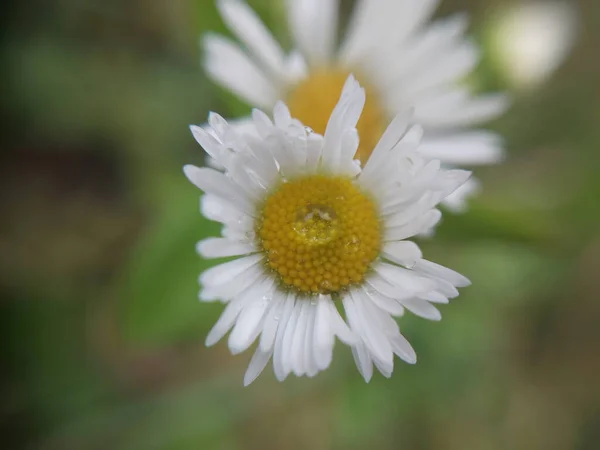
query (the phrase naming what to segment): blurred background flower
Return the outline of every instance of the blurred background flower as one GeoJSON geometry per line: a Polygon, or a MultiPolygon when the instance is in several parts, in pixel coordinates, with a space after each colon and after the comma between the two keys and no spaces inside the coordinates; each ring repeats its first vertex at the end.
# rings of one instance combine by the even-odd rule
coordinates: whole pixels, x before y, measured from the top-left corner
{"type": "MultiPolygon", "coordinates": [[[[484,45],[483,62],[469,82],[478,90],[507,90],[512,93],[513,109],[492,127],[506,137],[509,157],[504,165],[479,170],[484,190],[464,216],[446,216],[434,240],[420,243],[428,257],[463,272],[473,283],[436,324],[406,316],[401,324],[419,355],[418,365],[401,367],[390,381],[376,375],[368,386],[355,371],[349,350],[339,347],[331,369],[313,379],[291,379],[280,385],[267,371],[251,388],[242,389],[240,378],[252,352],[231,359],[224,344],[207,351],[202,341],[221,308],[197,304],[197,273],[208,265],[194,253],[194,242],[219,230],[197,213],[198,193],[180,173],[184,162],[202,163],[202,156],[186,125],[204,122],[209,109],[231,117],[249,112],[245,106],[207,81],[201,71],[198,37],[207,30],[226,33],[212,0],[167,1],[15,0],[3,3],[1,50],[3,61],[1,184],[0,287],[3,326],[2,423],[5,448],[52,449],[327,449],[331,448],[484,449],[594,449],[600,441],[600,301],[600,177],[600,63],[595,56],[600,38],[600,3],[584,0],[555,3],[502,0],[445,0],[435,15],[442,16],[467,9],[472,17],[471,33],[484,45]],[[515,20],[515,11],[527,11],[515,20]]],[[[280,0],[248,1],[283,43],[288,43],[280,0]]],[[[348,17],[353,1],[343,1],[343,17],[348,17]]]]}

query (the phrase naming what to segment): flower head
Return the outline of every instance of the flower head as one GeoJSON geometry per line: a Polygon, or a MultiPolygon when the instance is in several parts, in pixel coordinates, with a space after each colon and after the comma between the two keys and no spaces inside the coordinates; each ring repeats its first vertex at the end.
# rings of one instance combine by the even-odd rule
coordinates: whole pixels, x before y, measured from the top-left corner
{"type": "MultiPolygon", "coordinates": [[[[473,96],[461,82],[478,63],[479,53],[473,43],[463,37],[467,22],[463,14],[427,23],[439,0],[358,0],[341,43],[336,43],[339,0],[285,0],[294,50],[286,54],[257,16],[243,0],[216,0],[219,10],[226,24],[243,45],[211,34],[204,37],[205,69],[212,79],[254,106],[271,109],[279,99],[284,99],[292,115],[319,134],[323,134],[339,92],[350,72],[354,73],[367,92],[367,100],[357,127],[361,139],[356,155],[364,165],[390,120],[402,111],[413,108],[415,121],[424,127],[425,136],[419,151],[426,158],[440,160],[443,164],[453,166],[497,163],[502,157],[501,139],[493,133],[469,128],[498,116],[506,107],[506,99],[500,94],[473,96]]],[[[464,198],[477,190],[476,181],[470,180],[465,187],[448,198],[445,206],[456,211],[464,209],[464,198]]]]}
{"type": "Polygon", "coordinates": [[[258,338],[259,342],[243,382],[252,383],[272,357],[276,377],[281,381],[290,374],[312,376],[330,366],[335,336],[352,348],[356,363],[366,381],[371,377],[373,363],[386,377],[392,374],[394,354],[412,364],[417,358],[392,317],[402,315],[405,309],[425,318],[439,321],[440,313],[431,303],[447,303],[468,281],[459,274],[422,258],[419,247],[407,239],[431,229],[442,216],[435,206],[467,181],[470,172],[440,169],[439,160],[425,161],[417,152],[422,129],[408,124],[408,115],[397,116],[386,129],[364,167],[354,158],[359,142],[356,125],[365,104],[365,90],[350,76],[321,136],[291,117],[289,110],[281,101],[274,107],[274,121],[257,109],[252,114],[253,133],[241,134],[217,114],[209,115],[210,132],[195,126],[191,129],[199,144],[223,167],[223,171],[186,165],[183,170],[191,182],[205,192],[200,206],[205,217],[223,223],[222,236],[199,241],[197,251],[206,258],[235,257],[201,274],[201,301],[224,301],[227,305],[205,342],[211,346],[232,329],[227,342],[232,353],[244,352],[258,338]],[[342,306],[346,320],[339,313],[342,306]]]}

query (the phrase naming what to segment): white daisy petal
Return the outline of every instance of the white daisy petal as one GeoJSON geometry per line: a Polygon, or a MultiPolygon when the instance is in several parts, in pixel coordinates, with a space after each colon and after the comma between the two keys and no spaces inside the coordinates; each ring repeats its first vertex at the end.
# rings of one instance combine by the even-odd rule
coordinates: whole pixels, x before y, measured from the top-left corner
{"type": "Polygon", "coordinates": [[[455,271],[430,261],[421,258],[416,264],[416,268],[426,273],[440,278],[448,282],[457,287],[465,287],[470,285],[472,283],[467,278],[455,271]]]}
{"type": "Polygon", "coordinates": [[[414,314],[426,319],[430,320],[437,321],[441,320],[441,313],[432,305],[427,301],[415,298],[415,299],[402,300],[402,304],[410,311],[414,314]]]}
{"type": "Polygon", "coordinates": [[[249,268],[259,263],[264,257],[262,254],[257,254],[238,259],[212,267],[201,274],[200,279],[200,283],[206,286],[211,286],[220,285],[233,282],[235,278],[244,272],[249,268]]]}
{"type": "Polygon", "coordinates": [[[270,358],[271,358],[272,352],[265,352],[258,348],[257,348],[250,362],[246,372],[244,376],[244,380],[243,382],[244,386],[247,386],[253,382],[262,372],[268,363],[270,358]]]}
{"type": "Polygon", "coordinates": [[[431,291],[423,294],[419,294],[417,297],[421,299],[426,300],[430,302],[435,303],[445,304],[449,303],[449,299],[447,297],[440,293],[435,291],[431,291]]]}
{"type": "Polygon", "coordinates": [[[416,354],[414,350],[408,341],[400,333],[390,339],[393,351],[397,355],[406,362],[410,364],[415,364],[417,360],[416,354]]]}
{"type": "Polygon", "coordinates": [[[314,331],[316,319],[317,307],[316,301],[310,300],[307,313],[307,323],[305,335],[304,352],[304,365],[307,376],[312,377],[316,375],[320,370],[316,359],[316,350],[314,340],[314,331]]]}
{"type": "Polygon", "coordinates": [[[211,220],[223,223],[229,226],[239,226],[240,229],[249,230],[252,228],[253,220],[249,215],[237,209],[229,203],[223,201],[223,199],[215,195],[205,194],[200,199],[200,210],[205,217],[211,220]]]}
{"type": "Polygon", "coordinates": [[[291,372],[293,368],[293,364],[296,354],[293,350],[296,350],[292,347],[297,326],[302,309],[303,302],[298,298],[290,315],[290,319],[287,325],[282,343],[283,351],[283,368],[285,373],[287,374],[291,372]]]}
{"type": "Polygon", "coordinates": [[[264,352],[272,351],[274,345],[277,332],[280,322],[282,316],[287,316],[293,304],[293,298],[287,296],[275,290],[273,294],[273,300],[272,305],[265,317],[264,324],[259,343],[260,349],[264,352]]]}
{"type": "Polygon", "coordinates": [[[314,330],[314,335],[313,340],[315,348],[315,357],[318,368],[322,370],[328,367],[331,361],[334,343],[334,335],[330,323],[330,309],[325,299],[320,297],[317,302],[314,330]]]}
{"type": "Polygon", "coordinates": [[[188,179],[200,189],[210,194],[216,195],[239,209],[243,212],[250,215],[254,214],[254,209],[251,200],[241,188],[233,183],[223,174],[213,169],[205,168],[200,168],[190,165],[186,165],[183,170],[188,179]]]}
{"type": "Polygon", "coordinates": [[[447,209],[453,212],[464,212],[467,208],[467,200],[474,195],[480,190],[480,182],[474,178],[470,178],[468,181],[453,192],[444,199],[443,204],[447,209]]]}
{"type": "Polygon", "coordinates": [[[343,342],[348,345],[350,345],[356,342],[356,337],[341,317],[336,307],[329,296],[322,296],[320,301],[324,301],[329,309],[328,314],[330,321],[330,325],[334,334],[343,342]]]}
{"type": "Polygon", "coordinates": [[[361,343],[352,346],[352,353],[357,367],[360,373],[368,384],[372,377],[373,371],[372,361],[370,357],[367,349],[365,345],[361,343]]]}
{"type": "Polygon", "coordinates": [[[415,293],[425,292],[435,288],[435,284],[428,278],[421,276],[414,272],[392,264],[379,262],[372,267],[376,273],[390,283],[396,286],[400,286],[407,291],[415,293]]]}
{"type": "Polygon", "coordinates": [[[420,153],[427,157],[440,160],[446,164],[459,165],[473,165],[497,163],[501,160],[503,155],[502,142],[496,134],[490,132],[480,131],[456,134],[436,136],[425,139],[419,149],[420,153]]]}
{"type": "Polygon", "coordinates": [[[208,334],[205,341],[205,346],[210,347],[219,341],[231,328],[234,325],[237,318],[244,306],[244,297],[239,297],[227,304],[223,312],[213,327],[208,334]]]}
{"type": "Polygon", "coordinates": [[[273,86],[267,77],[256,65],[238,46],[223,38],[211,35],[206,35],[203,41],[205,52],[204,68],[214,81],[230,90],[248,102],[261,107],[269,107],[278,99],[279,95],[277,88],[273,86]]]}
{"type": "Polygon", "coordinates": [[[205,258],[211,258],[235,256],[245,255],[256,252],[257,250],[254,244],[249,242],[232,241],[232,240],[225,238],[208,238],[197,243],[196,251],[205,258]]]}
{"type": "Polygon", "coordinates": [[[275,375],[278,380],[281,381],[285,380],[290,371],[285,369],[285,359],[289,351],[287,347],[284,347],[284,339],[287,333],[287,328],[293,325],[292,320],[295,309],[295,294],[288,294],[288,300],[292,300],[288,307],[285,308],[280,320],[275,340],[273,359],[273,366],[275,375]]]}
{"type": "Polygon", "coordinates": [[[449,111],[438,110],[438,111],[425,112],[417,106],[415,110],[415,120],[427,127],[438,129],[446,129],[456,127],[462,127],[487,121],[496,117],[506,110],[509,103],[507,97],[501,94],[489,94],[480,96],[455,106],[453,110],[449,111]]]}
{"type": "Polygon", "coordinates": [[[397,241],[395,242],[388,242],[384,244],[383,250],[383,254],[386,258],[395,263],[407,266],[414,266],[416,262],[422,258],[422,253],[419,247],[415,243],[408,241],[397,241]]]}
{"type": "Polygon", "coordinates": [[[364,300],[357,295],[357,291],[352,291],[350,295],[346,295],[343,299],[344,308],[352,329],[356,334],[360,336],[370,352],[381,361],[391,361],[392,355],[391,348],[387,339],[377,325],[368,320],[368,313],[364,305],[364,300]]]}
{"type": "Polygon", "coordinates": [[[290,344],[290,359],[291,369],[296,376],[303,376],[306,370],[305,361],[305,346],[309,315],[308,312],[310,305],[310,300],[306,298],[301,298],[299,302],[299,308],[298,317],[294,331],[290,344]]]}
{"type": "Polygon", "coordinates": [[[244,44],[261,63],[273,74],[282,77],[285,71],[285,56],[280,46],[269,31],[266,28],[255,12],[244,2],[237,0],[218,0],[217,5],[221,15],[228,27],[244,44]]]}
{"type": "MultiPolygon", "coordinates": [[[[244,291],[253,284],[264,274],[264,270],[261,264],[253,264],[236,273],[233,278],[225,277],[221,279],[222,283],[209,286],[203,286],[199,294],[200,301],[210,301],[219,300],[226,302],[234,298],[244,291]]],[[[203,276],[199,276],[199,282],[201,285],[203,276]]]]}
{"type": "Polygon", "coordinates": [[[256,285],[251,289],[243,294],[246,304],[238,317],[235,325],[229,337],[228,343],[230,351],[235,354],[245,351],[254,341],[258,336],[260,332],[265,313],[267,311],[273,296],[272,291],[274,280],[266,277],[263,282],[256,285]]]}
{"type": "Polygon", "coordinates": [[[397,316],[401,316],[404,312],[404,308],[400,302],[395,299],[388,297],[382,295],[373,289],[368,288],[363,291],[367,298],[371,300],[375,305],[384,311],[392,315],[397,316]]]}
{"type": "Polygon", "coordinates": [[[339,0],[286,0],[290,25],[291,30],[296,43],[312,64],[322,64],[327,62],[331,56],[337,31],[337,22],[338,16],[339,0]]]}

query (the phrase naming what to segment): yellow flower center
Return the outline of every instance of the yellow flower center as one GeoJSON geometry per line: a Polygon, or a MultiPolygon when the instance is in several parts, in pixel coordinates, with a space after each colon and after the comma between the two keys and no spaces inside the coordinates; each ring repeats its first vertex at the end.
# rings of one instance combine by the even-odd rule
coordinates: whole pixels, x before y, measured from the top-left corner
{"type": "MultiPolygon", "coordinates": [[[[316,133],[323,134],[331,114],[339,98],[341,91],[349,72],[339,69],[328,68],[315,70],[305,79],[295,86],[286,99],[286,103],[290,110],[292,117],[298,119],[305,125],[313,129],[316,133]]],[[[360,137],[360,143],[356,156],[364,165],[384,131],[386,122],[386,116],[384,110],[372,88],[361,82],[366,91],[366,103],[357,126],[358,133],[360,137]]]]}
{"type": "Polygon", "coordinates": [[[380,226],[376,208],[371,199],[357,189],[350,179],[342,177],[331,177],[323,175],[312,175],[284,183],[266,198],[257,227],[257,236],[267,259],[268,265],[286,288],[305,293],[333,293],[362,282],[371,262],[376,258],[380,249],[380,226]]]}

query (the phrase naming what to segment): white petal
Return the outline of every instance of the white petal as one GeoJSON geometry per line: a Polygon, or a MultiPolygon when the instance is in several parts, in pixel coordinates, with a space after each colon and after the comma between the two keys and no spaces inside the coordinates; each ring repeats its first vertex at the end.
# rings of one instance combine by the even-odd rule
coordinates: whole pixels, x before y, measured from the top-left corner
{"type": "Polygon", "coordinates": [[[373,358],[373,362],[376,367],[381,374],[386,378],[390,378],[393,372],[393,361],[392,364],[386,364],[380,361],[376,358],[373,358]]]}
{"type": "Polygon", "coordinates": [[[253,226],[254,220],[247,214],[239,210],[234,206],[227,202],[224,202],[220,197],[209,194],[205,194],[200,199],[200,208],[202,215],[211,220],[223,223],[223,224],[232,225],[239,224],[242,229],[247,225],[253,226]]]}
{"type": "Polygon", "coordinates": [[[441,313],[432,305],[427,301],[415,298],[415,299],[402,300],[402,304],[410,311],[414,314],[420,317],[430,320],[437,321],[441,320],[441,313]]]}
{"type": "Polygon", "coordinates": [[[236,354],[245,351],[254,341],[258,336],[261,330],[265,314],[269,307],[273,298],[273,288],[274,280],[270,277],[259,283],[258,283],[243,295],[245,299],[246,304],[238,317],[235,325],[229,337],[228,343],[231,354],[236,354]]]}
{"type": "MultiPolygon", "coordinates": [[[[254,264],[240,272],[236,271],[236,275],[231,279],[228,277],[222,277],[223,283],[203,287],[199,295],[200,301],[209,301],[220,300],[227,301],[237,296],[243,292],[256,282],[261,276],[265,274],[265,271],[261,264],[254,264]]],[[[201,273],[199,282],[202,283],[203,274],[201,273]]]]}
{"type": "Polygon", "coordinates": [[[447,281],[457,287],[465,287],[470,285],[471,283],[468,279],[459,273],[451,269],[445,267],[433,262],[421,258],[416,264],[416,268],[422,271],[447,281]]]}
{"type": "Polygon", "coordinates": [[[405,80],[416,79],[423,73],[427,73],[430,69],[432,63],[444,56],[450,46],[454,46],[464,32],[467,26],[467,18],[465,14],[457,14],[437,21],[425,28],[415,36],[408,40],[401,48],[391,47],[382,52],[382,64],[389,64],[390,70],[377,72],[382,81],[382,85],[389,91],[398,90],[405,90],[405,84],[400,82],[405,80]],[[402,57],[390,60],[389,56],[392,51],[395,55],[402,51],[402,57]]]}
{"type": "Polygon", "coordinates": [[[230,261],[211,268],[202,273],[200,277],[200,283],[206,286],[213,286],[220,285],[234,281],[236,277],[243,273],[249,268],[259,263],[263,259],[263,255],[257,254],[230,261]]]}
{"type": "Polygon", "coordinates": [[[264,352],[259,348],[257,348],[250,362],[246,372],[244,376],[244,386],[247,386],[253,382],[262,372],[266,366],[270,358],[271,358],[272,352],[264,352]]]}
{"type": "Polygon", "coordinates": [[[331,362],[334,343],[334,336],[330,322],[330,310],[323,296],[318,296],[314,329],[314,336],[313,340],[315,349],[315,358],[319,369],[323,370],[327,368],[331,362]]]}
{"type": "Polygon", "coordinates": [[[272,305],[265,317],[262,333],[260,339],[260,349],[264,352],[268,352],[273,350],[278,327],[282,316],[287,316],[293,304],[293,298],[288,297],[277,290],[273,294],[273,300],[272,305]]]}
{"type": "Polygon", "coordinates": [[[359,179],[362,184],[372,182],[377,178],[379,169],[388,161],[389,165],[389,155],[392,150],[403,138],[407,134],[411,112],[404,112],[406,113],[397,114],[388,126],[376,145],[361,173],[359,179]]]}
{"type": "Polygon", "coordinates": [[[213,345],[221,339],[231,328],[234,324],[245,303],[244,302],[245,298],[241,296],[228,303],[218,320],[208,334],[205,341],[205,345],[209,347],[213,345]]]}
{"type": "Polygon", "coordinates": [[[402,298],[409,298],[415,294],[410,290],[404,289],[403,286],[394,284],[387,281],[376,273],[375,273],[367,278],[366,282],[369,287],[365,289],[372,289],[381,296],[393,299],[398,300],[402,298]]]}
{"type": "Polygon", "coordinates": [[[241,210],[240,211],[250,215],[254,214],[254,206],[251,200],[243,189],[236,185],[227,177],[222,173],[210,168],[200,168],[187,164],[184,168],[184,173],[190,181],[200,189],[209,194],[215,195],[230,203],[241,210]]]}
{"type": "Polygon", "coordinates": [[[338,5],[339,0],[287,0],[287,4],[290,26],[295,42],[313,65],[327,63],[332,55],[337,31],[338,5]]]}
{"type": "Polygon", "coordinates": [[[331,114],[324,133],[323,146],[323,158],[322,163],[324,168],[338,173],[341,162],[341,157],[342,137],[347,130],[355,128],[356,124],[364,106],[365,100],[365,91],[360,86],[353,76],[349,75],[343,88],[339,99],[331,114]]]}
{"type": "Polygon", "coordinates": [[[367,349],[365,345],[361,341],[355,345],[351,347],[352,352],[357,368],[367,383],[372,379],[373,369],[372,362],[367,349]]]}
{"type": "Polygon", "coordinates": [[[295,294],[290,293],[283,313],[282,314],[279,325],[277,329],[273,358],[273,366],[275,375],[278,380],[281,381],[285,380],[290,371],[285,369],[285,360],[288,350],[283,344],[287,329],[292,323],[293,314],[295,309],[295,294]]]}
{"type": "Polygon", "coordinates": [[[320,371],[316,359],[316,352],[314,338],[314,333],[317,309],[317,304],[314,299],[309,301],[308,313],[304,347],[304,365],[307,376],[312,377],[320,371]]]}
{"type": "Polygon", "coordinates": [[[319,301],[324,301],[329,310],[328,314],[330,322],[329,322],[333,332],[341,341],[348,345],[351,345],[357,341],[357,338],[342,318],[333,302],[329,296],[319,296],[319,301]]]}
{"type": "Polygon", "coordinates": [[[434,303],[446,304],[449,303],[449,299],[447,297],[440,293],[435,291],[432,291],[427,293],[418,295],[418,298],[434,303]]]}
{"type": "Polygon", "coordinates": [[[472,165],[493,164],[501,161],[503,156],[503,150],[501,141],[498,136],[494,133],[483,131],[476,131],[426,138],[419,147],[419,152],[428,158],[437,159],[441,160],[444,164],[459,165],[472,165]]]}
{"type": "Polygon", "coordinates": [[[391,347],[387,339],[380,329],[371,321],[367,310],[363,306],[363,300],[357,296],[355,291],[351,291],[350,295],[344,296],[343,301],[344,309],[352,330],[361,338],[371,353],[377,358],[383,361],[392,361],[392,356],[391,347]]]}
{"type": "Polygon", "coordinates": [[[377,307],[390,314],[396,316],[401,316],[404,312],[404,308],[401,303],[394,299],[380,295],[377,291],[367,288],[363,289],[364,293],[368,299],[372,301],[377,307]]]}
{"type": "Polygon", "coordinates": [[[252,110],[252,118],[258,133],[262,138],[266,138],[272,131],[274,125],[269,116],[262,111],[256,108],[252,110]]]}
{"type": "Polygon", "coordinates": [[[395,265],[381,262],[373,265],[373,270],[392,285],[400,287],[408,292],[417,293],[427,292],[434,289],[436,285],[433,281],[414,272],[395,265]]]}
{"type": "Polygon", "coordinates": [[[417,1],[407,0],[383,1],[361,0],[356,6],[341,51],[341,58],[344,62],[354,65],[369,55],[374,48],[380,48],[384,42],[394,48],[398,46],[419,27],[433,12],[439,0],[423,0],[417,1]]]}
{"type": "Polygon", "coordinates": [[[292,364],[296,356],[292,351],[293,349],[292,345],[303,302],[298,298],[290,315],[290,318],[285,330],[285,334],[282,343],[282,352],[283,370],[286,375],[292,371],[292,364]]]}
{"type": "Polygon", "coordinates": [[[469,73],[475,66],[479,58],[479,52],[477,47],[471,42],[466,41],[459,45],[446,51],[436,59],[432,61],[427,70],[422,72],[418,78],[414,78],[406,87],[407,97],[409,104],[418,99],[419,94],[436,89],[445,84],[455,83],[457,79],[469,73]]]}
{"type": "Polygon", "coordinates": [[[258,251],[253,243],[235,241],[225,238],[208,238],[197,243],[196,251],[205,258],[214,258],[246,255],[258,251]]]}
{"type": "Polygon", "coordinates": [[[417,360],[416,354],[413,348],[409,342],[400,334],[399,334],[389,338],[392,346],[393,352],[406,362],[410,364],[415,364],[417,360]]]}
{"type": "Polygon", "coordinates": [[[308,310],[310,306],[310,301],[305,297],[299,299],[300,307],[298,314],[298,319],[294,330],[294,334],[291,340],[290,350],[291,360],[290,358],[292,372],[297,376],[303,376],[306,370],[305,363],[305,348],[308,320],[309,319],[308,310]]]}
{"type": "Polygon", "coordinates": [[[206,71],[215,82],[228,89],[251,104],[266,108],[274,104],[280,95],[276,86],[237,45],[221,37],[206,34],[204,38],[205,57],[204,66],[206,71]]]}
{"type": "Polygon", "coordinates": [[[460,127],[485,122],[498,116],[506,110],[509,103],[506,97],[501,94],[489,94],[479,96],[464,103],[456,106],[454,110],[446,111],[441,110],[425,112],[417,105],[415,112],[415,120],[424,126],[437,129],[442,128],[460,127]]]}
{"type": "Polygon", "coordinates": [[[217,3],[221,16],[228,27],[238,38],[252,54],[256,58],[273,74],[279,76],[283,76],[285,69],[285,56],[280,46],[262,22],[256,13],[244,2],[237,0],[219,0],[217,3]]]}
{"type": "Polygon", "coordinates": [[[195,139],[209,155],[222,165],[224,162],[224,154],[226,150],[224,146],[212,135],[209,132],[198,126],[190,125],[190,129],[195,139]]]}
{"type": "Polygon", "coordinates": [[[449,195],[443,200],[443,204],[447,210],[456,213],[461,213],[467,210],[467,200],[480,191],[480,182],[475,178],[471,178],[449,195]]]}
{"type": "Polygon", "coordinates": [[[383,245],[383,255],[392,262],[410,267],[415,265],[416,261],[422,259],[422,253],[418,245],[410,241],[397,241],[393,242],[388,242],[383,245]]]}
{"type": "Polygon", "coordinates": [[[436,224],[441,218],[441,212],[438,210],[431,210],[426,213],[406,224],[398,227],[392,227],[385,230],[385,241],[397,241],[406,239],[428,230],[436,224]]]}

